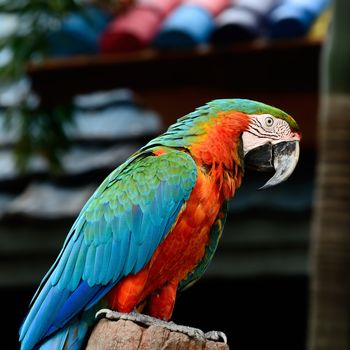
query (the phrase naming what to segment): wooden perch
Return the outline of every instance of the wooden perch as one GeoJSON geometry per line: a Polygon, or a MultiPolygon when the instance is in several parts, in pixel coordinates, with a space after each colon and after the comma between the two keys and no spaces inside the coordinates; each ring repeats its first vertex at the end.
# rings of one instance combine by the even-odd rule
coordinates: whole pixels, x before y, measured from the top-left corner
{"type": "Polygon", "coordinates": [[[176,350],[186,349],[195,350],[229,350],[228,345],[221,342],[217,342],[209,340],[203,341],[192,338],[182,333],[174,332],[168,330],[160,326],[151,326],[147,328],[141,326],[131,321],[125,320],[112,321],[105,319],[101,319],[95,327],[91,335],[86,348],[88,350],[176,350]]]}

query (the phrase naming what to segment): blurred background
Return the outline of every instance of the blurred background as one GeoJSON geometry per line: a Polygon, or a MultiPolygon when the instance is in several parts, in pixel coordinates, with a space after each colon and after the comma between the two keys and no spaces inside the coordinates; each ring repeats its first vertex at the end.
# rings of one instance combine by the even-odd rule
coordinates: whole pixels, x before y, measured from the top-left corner
{"type": "Polygon", "coordinates": [[[106,176],[132,153],[183,115],[212,99],[237,97],[258,100],[283,109],[297,120],[303,132],[300,161],[295,172],[286,183],[267,191],[256,191],[264,183],[265,177],[247,172],[243,185],[232,202],[224,234],[213,262],[202,280],[180,297],[175,308],[174,321],[208,330],[217,329],[227,333],[231,349],[315,349],[333,350],[349,348],[350,255],[349,228],[349,140],[350,50],[348,17],[350,10],[348,1],[308,0],[119,0],[83,1],[65,0],[42,2],[34,0],[0,0],[0,292],[3,341],[8,349],[18,349],[17,334],[31,298],[44,274],[54,261],[69,229],[84,203],[106,176]]]}

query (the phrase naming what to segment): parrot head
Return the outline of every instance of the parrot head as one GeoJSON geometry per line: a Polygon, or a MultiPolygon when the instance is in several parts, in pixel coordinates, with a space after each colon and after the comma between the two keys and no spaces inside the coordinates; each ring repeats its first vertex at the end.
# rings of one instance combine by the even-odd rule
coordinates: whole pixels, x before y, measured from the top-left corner
{"type": "Polygon", "coordinates": [[[265,189],[276,185],[286,180],[293,172],[297,164],[299,156],[299,142],[301,138],[301,132],[296,122],[290,115],[279,109],[260,102],[246,99],[218,99],[207,103],[181,118],[175,124],[171,125],[165,133],[154,139],[142,149],[157,145],[163,145],[187,150],[201,164],[207,165],[208,170],[214,164],[221,164],[224,169],[233,169],[237,165],[243,172],[246,167],[259,171],[275,171],[274,175],[259,189],[265,189]]]}
{"type": "Polygon", "coordinates": [[[247,130],[242,133],[242,142],[245,166],[258,171],[275,171],[274,175],[259,189],[265,189],[276,185],[286,180],[293,172],[297,164],[299,157],[299,142],[301,138],[301,134],[298,126],[294,119],[280,110],[268,106],[263,110],[258,110],[259,113],[248,114],[250,121],[247,130]]]}

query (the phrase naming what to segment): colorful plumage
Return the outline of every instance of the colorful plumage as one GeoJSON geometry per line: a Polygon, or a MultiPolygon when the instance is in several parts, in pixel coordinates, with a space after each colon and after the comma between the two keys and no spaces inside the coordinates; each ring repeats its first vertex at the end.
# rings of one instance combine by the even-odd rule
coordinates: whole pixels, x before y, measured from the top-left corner
{"type": "Polygon", "coordinates": [[[164,133],[151,141],[110,174],[84,206],[69,233],[57,259],[43,280],[31,303],[29,312],[20,330],[21,349],[80,349],[86,340],[87,331],[94,323],[94,316],[97,310],[106,307],[122,312],[130,312],[135,309],[161,319],[170,319],[178,291],[185,289],[202,276],[212,258],[223,230],[227,208],[227,203],[241,183],[246,165],[258,170],[275,169],[275,174],[265,186],[271,186],[285,180],[295,168],[298,159],[300,132],[296,122],[287,114],[280,110],[258,102],[240,99],[227,99],[213,101],[181,118],[164,133]]]}

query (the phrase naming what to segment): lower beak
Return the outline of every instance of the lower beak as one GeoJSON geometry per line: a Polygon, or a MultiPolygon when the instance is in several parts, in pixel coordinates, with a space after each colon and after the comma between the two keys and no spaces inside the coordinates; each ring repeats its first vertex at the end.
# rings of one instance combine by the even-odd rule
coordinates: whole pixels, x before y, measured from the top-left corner
{"type": "Polygon", "coordinates": [[[286,180],[293,172],[297,164],[299,157],[299,141],[290,141],[286,142],[281,142],[274,145],[268,143],[250,151],[245,157],[245,163],[247,167],[260,171],[268,171],[275,170],[275,174],[259,189],[265,189],[276,185],[286,180]]]}

